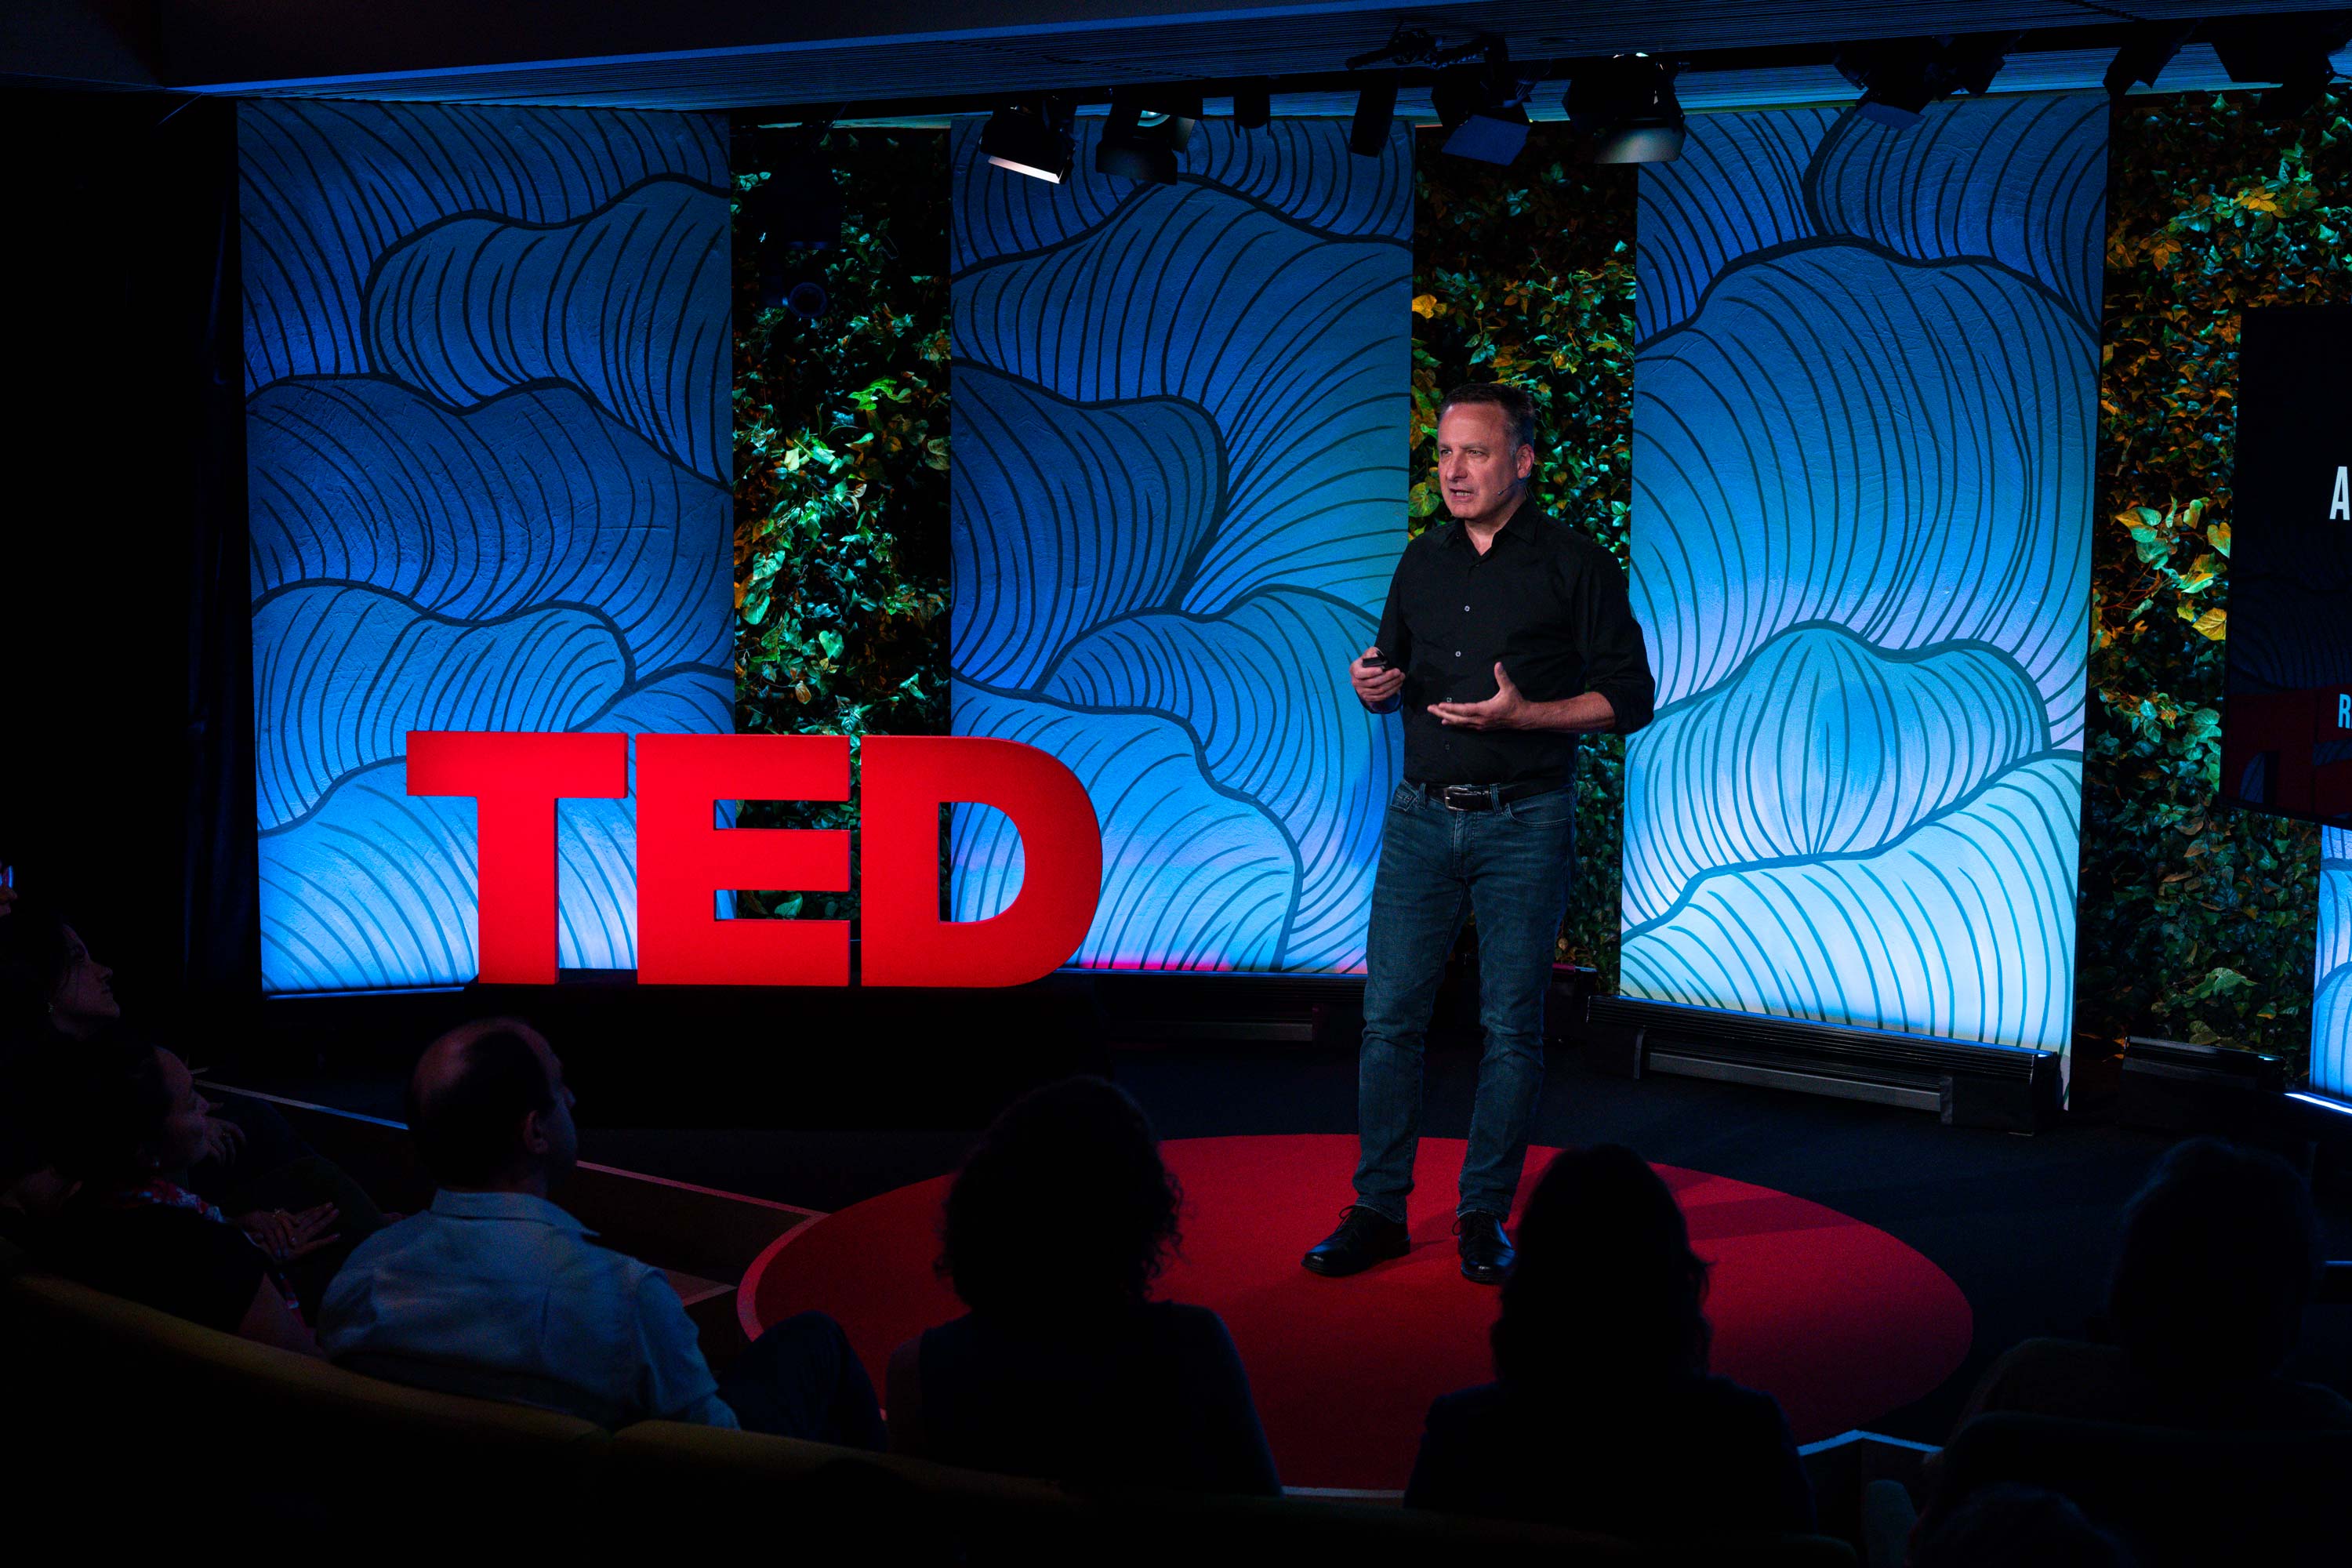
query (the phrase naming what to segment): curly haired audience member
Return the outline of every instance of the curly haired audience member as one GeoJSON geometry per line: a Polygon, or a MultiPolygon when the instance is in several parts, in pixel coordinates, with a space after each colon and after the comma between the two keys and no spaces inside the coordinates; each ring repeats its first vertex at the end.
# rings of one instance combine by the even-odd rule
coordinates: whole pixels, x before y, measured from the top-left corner
{"type": "Polygon", "coordinates": [[[1703,1311],[1707,1266],[1691,1251],[1685,1220],[1666,1184],[1632,1150],[1608,1144],[1558,1155],[1524,1208],[1516,1268],[1502,1289],[1499,1317],[1491,1336],[1496,1382],[1442,1397],[1433,1405],[1405,1500],[1407,1506],[1551,1523],[1628,1537],[1735,1531],[1806,1531],[1814,1524],[1811,1490],[1783,1413],[1771,1396],[1706,1373],[1710,1329],[1703,1311]]]}
{"type": "Polygon", "coordinates": [[[1125,1093],[1101,1079],[1077,1078],[1034,1091],[1001,1114],[967,1161],[946,1201],[940,1268],[970,1311],[899,1346],[888,1364],[887,1389],[892,1448],[949,1463],[1074,1482],[1211,1492],[1278,1494],[1280,1486],[1242,1364],[1222,1321],[1207,1309],[1150,1300],[1152,1286],[1178,1237],[1180,1194],[1143,1113],[1125,1093]]]}

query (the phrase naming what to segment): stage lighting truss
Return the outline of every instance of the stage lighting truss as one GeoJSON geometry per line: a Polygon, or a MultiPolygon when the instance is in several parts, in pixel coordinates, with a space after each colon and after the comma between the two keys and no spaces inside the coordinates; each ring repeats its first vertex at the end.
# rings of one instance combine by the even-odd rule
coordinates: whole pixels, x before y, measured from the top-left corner
{"type": "Polygon", "coordinates": [[[1071,172],[1074,158],[1069,110],[1066,104],[1049,99],[1002,108],[990,117],[982,132],[981,151],[991,164],[1007,171],[1059,184],[1071,172]]]}
{"type": "Polygon", "coordinates": [[[1928,105],[1964,90],[1974,97],[1986,95],[2021,33],[2012,31],[1968,35],[1945,35],[1864,45],[1840,50],[1833,62],[1841,76],[1864,91],[1856,110],[1862,117],[1898,130],[1918,123],[1928,105]]]}
{"type": "Polygon", "coordinates": [[[1097,173],[1152,184],[1173,184],[1177,178],[1180,158],[1190,141],[1202,108],[1200,93],[1170,87],[1114,88],[1109,114],[1097,144],[1095,162],[1097,173]]]}
{"type": "Polygon", "coordinates": [[[2334,10],[2299,15],[2206,24],[2202,30],[2234,82],[2273,82],[2259,102],[2266,115],[2296,117],[2311,110],[2336,77],[2331,58],[2352,43],[2352,11],[2334,10]]]}
{"type": "Polygon", "coordinates": [[[2105,74],[2104,84],[2112,99],[2121,100],[2136,83],[2154,88],[2162,73],[2197,30],[2197,23],[2183,24],[2141,24],[2132,28],[2105,74]]]}
{"type": "Polygon", "coordinates": [[[1508,166],[1523,149],[1529,129],[1525,100],[1532,84],[1517,79],[1510,67],[1507,42],[1489,37],[1479,41],[1486,58],[1480,62],[1452,65],[1442,69],[1432,88],[1432,102],[1443,127],[1449,132],[1442,150],[1448,154],[1508,166]]]}
{"type": "Polygon", "coordinates": [[[1639,163],[1669,162],[1678,158],[1685,137],[1685,119],[1675,91],[1675,62],[1645,54],[1630,54],[1576,67],[1562,104],[1573,131],[1586,141],[1590,161],[1599,163],[1639,163]]]}

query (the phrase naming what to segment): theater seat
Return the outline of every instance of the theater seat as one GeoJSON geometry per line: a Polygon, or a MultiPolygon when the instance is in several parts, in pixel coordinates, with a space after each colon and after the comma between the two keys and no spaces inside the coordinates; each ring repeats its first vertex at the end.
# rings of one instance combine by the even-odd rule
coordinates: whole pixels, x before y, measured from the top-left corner
{"type": "Polygon", "coordinates": [[[858,1551],[886,1561],[1163,1563],[1217,1568],[1217,1554],[1243,1552],[1307,1563],[1427,1564],[1471,1558],[1667,1568],[1748,1563],[1777,1568],[1851,1568],[1858,1560],[1846,1543],[1822,1537],[1738,1537],[1670,1546],[1645,1546],[1553,1528],[1452,1517],[1363,1503],[1129,1492],[1078,1492],[1053,1484],[774,1437],[650,1421],[622,1430],[609,1446],[602,1491],[616,1539],[644,1540],[664,1512],[692,1519],[729,1539],[764,1528],[780,1550],[858,1551]]]}
{"type": "Polygon", "coordinates": [[[1946,1449],[1938,1512],[1980,1487],[2008,1480],[2042,1487],[2068,1496],[2092,1519],[2127,1540],[2144,1568],[2223,1563],[2340,1564],[2352,1561],[2352,1514],[2343,1502],[2342,1481],[2352,1470],[2352,1432],[2192,1432],[1998,1411],[1970,1420],[1946,1449]]]}
{"type": "Polygon", "coordinates": [[[98,1528],[169,1501],[257,1505],[258,1510],[405,1540],[445,1538],[447,1527],[527,1498],[549,1503],[582,1495],[608,1435],[591,1423],[551,1412],[406,1388],[339,1369],[321,1360],[264,1347],[0,1258],[0,1352],[13,1435],[39,1434],[26,1447],[21,1500],[37,1512],[47,1505],[98,1528]],[[139,1478],[135,1495],[121,1490],[129,1477],[139,1478]]]}

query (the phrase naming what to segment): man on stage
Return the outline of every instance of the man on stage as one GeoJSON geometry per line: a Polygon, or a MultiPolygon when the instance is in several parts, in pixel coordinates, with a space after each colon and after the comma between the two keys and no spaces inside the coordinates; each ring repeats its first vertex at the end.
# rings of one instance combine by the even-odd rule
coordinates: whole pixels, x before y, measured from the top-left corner
{"type": "Polygon", "coordinates": [[[1538,511],[1527,494],[1536,458],[1532,400],[1507,384],[1457,387],[1439,408],[1436,471],[1453,522],[1431,528],[1407,547],[1395,574],[1375,645],[1349,666],[1355,693],[1372,713],[1403,710],[1405,775],[1389,801],[1370,924],[1359,1096],[1360,1152],[1353,1203],[1337,1230],[1304,1256],[1305,1268],[1328,1277],[1350,1275],[1408,1251],[1406,1221],[1423,1103],[1424,1039],[1443,968],[1466,913],[1475,913],[1484,1049],[1456,1213],[1462,1272],[1475,1283],[1500,1283],[1515,1256],[1506,1231],[1543,1075],[1543,1008],[1571,872],[1577,735],[1639,730],[1651,718],[1654,684],[1621,568],[1601,546],[1538,511]]]}

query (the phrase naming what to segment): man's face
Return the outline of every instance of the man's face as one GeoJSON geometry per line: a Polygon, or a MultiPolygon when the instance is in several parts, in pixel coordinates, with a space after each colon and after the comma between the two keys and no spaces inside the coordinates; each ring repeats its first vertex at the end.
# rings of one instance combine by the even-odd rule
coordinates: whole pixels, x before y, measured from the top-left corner
{"type": "Polygon", "coordinates": [[[554,1102],[551,1110],[538,1118],[539,1130],[547,1143],[544,1157],[550,1186],[559,1185],[577,1164],[578,1139],[572,1110],[575,1098],[565,1083],[561,1061],[545,1040],[534,1032],[525,1036],[547,1073],[554,1102]]]}
{"type": "Polygon", "coordinates": [[[1437,473],[1445,505],[1453,517],[1468,521],[1502,521],[1517,502],[1534,464],[1533,447],[1513,444],[1507,419],[1501,409],[1492,405],[1465,404],[1449,408],[1441,416],[1437,431],[1437,473]]]}

